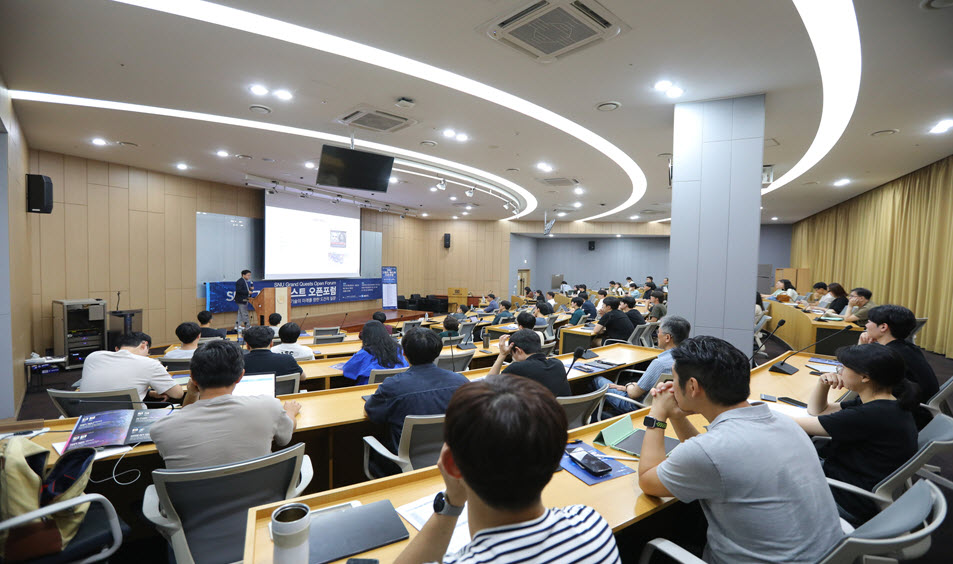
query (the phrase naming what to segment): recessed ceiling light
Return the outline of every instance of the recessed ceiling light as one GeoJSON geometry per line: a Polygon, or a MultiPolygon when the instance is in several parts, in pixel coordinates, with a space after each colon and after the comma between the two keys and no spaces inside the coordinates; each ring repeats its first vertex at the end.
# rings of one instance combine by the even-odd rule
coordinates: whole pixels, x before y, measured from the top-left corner
{"type": "Polygon", "coordinates": [[[616,234],[617,239],[618,238],[621,238],[621,234],[616,234]]]}
{"type": "Polygon", "coordinates": [[[850,179],[846,178],[841,178],[833,183],[833,185],[839,187],[844,186],[850,183],[850,179]]]}
{"type": "Polygon", "coordinates": [[[99,146],[104,146],[108,144],[109,143],[105,140],[101,138],[96,138],[92,139],[92,144],[99,146]]]}
{"type": "Polygon", "coordinates": [[[222,157],[228,157],[229,155],[228,151],[224,150],[225,149],[221,149],[216,152],[217,156],[222,157]]]}
{"type": "Polygon", "coordinates": [[[467,211],[463,212],[462,211],[462,215],[466,216],[469,215],[469,212],[465,212],[467,211]]]}
{"type": "Polygon", "coordinates": [[[635,220],[639,219],[640,216],[638,215],[633,215],[628,218],[631,220],[635,220]]]}
{"type": "Polygon", "coordinates": [[[565,217],[567,214],[567,212],[558,212],[557,215],[559,217],[565,217]]]}
{"type": "Polygon", "coordinates": [[[472,206],[471,205],[467,205],[466,207],[465,205],[465,209],[469,211],[470,210],[472,210],[472,206]]]}
{"type": "Polygon", "coordinates": [[[775,216],[770,219],[773,221],[778,221],[779,218],[776,216],[775,216]]]}
{"type": "Polygon", "coordinates": [[[459,217],[455,215],[451,217],[453,218],[451,219],[457,220],[458,218],[459,217]]]}
{"type": "Polygon", "coordinates": [[[425,140],[418,143],[422,146],[427,147],[434,147],[438,144],[434,141],[430,140],[425,140]]]}
{"type": "Polygon", "coordinates": [[[183,171],[188,169],[188,165],[185,163],[178,163],[175,165],[178,170],[183,170],[183,171]]]}
{"type": "Polygon", "coordinates": [[[293,96],[290,91],[282,89],[283,90],[277,90],[273,93],[276,97],[284,101],[292,100],[293,96]]]}
{"type": "Polygon", "coordinates": [[[668,90],[668,89],[672,87],[672,82],[667,80],[661,80],[655,83],[654,88],[657,91],[664,92],[668,90]]]}
{"type": "Polygon", "coordinates": [[[938,122],[930,131],[930,133],[939,134],[945,133],[950,130],[953,126],[953,119],[945,119],[938,122]]]}
{"type": "Polygon", "coordinates": [[[607,112],[613,111],[621,107],[621,103],[614,101],[610,101],[606,102],[600,103],[595,106],[598,111],[607,112]]]}
{"type": "Polygon", "coordinates": [[[546,237],[550,237],[551,238],[555,236],[551,233],[550,233],[546,235],[548,236],[546,237]]]}
{"type": "Polygon", "coordinates": [[[397,177],[391,176],[389,180],[389,183],[393,184],[399,182],[399,180],[397,177]]]}
{"type": "Polygon", "coordinates": [[[270,92],[265,86],[259,84],[255,84],[250,87],[250,90],[253,94],[261,96],[266,95],[270,92]]]}
{"type": "Polygon", "coordinates": [[[665,91],[666,96],[670,98],[676,98],[681,96],[684,92],[682,88],[676,86],[672,86],[665,91]]]}
{"type": "Polygon", "coordinates": [[[452,138],[456,136],[456,132],[452,129],[447,129],[443,130],[443,136],[447,138],[452,138]]]}
{"type": "Polygon", "coordinates": [[[466,133],[460,133],[456,134],[455,139],[459,142],[464,142],[468,141],[469,137],[466,133]]]}
{"type": "Polygon", "coordinates": [[[549,164],[541,161],[536,164],[536,168],[541,171],[544,172],[551,172],[555,169],[549,164]]]}
{"type": "Polygon", "coordinates": [[[888,136],[894,134],[899,133],[899,129],[887,129],[883,130],[873,131],[870,135],[874,137],[888,136]]]}
{"type": "Polygon", "coordinates": [[[254,113],[261,114],[270,114],[272,110],[268,107],[260,104],[257,104],[249,106],[249,110],[254,113]]]}
{"type": "Polygon", "coordinates": [[[448,198],[452,201],[456,201],[457,199],[457,197],[455,196],[451,196],[448,198]]]}
{"type": "Polygon", "coordinates": [[[428,217],[429,214],[426,212],[424,212],[420,215],[423,217],[428,217]]]}
{"type": "Polygon", "coordinates": [[[432,186],[430,189],[431,192],[436,192],[438,190],[436,186],[432,186]]]}
{"type": "Polygon", "coordinates": [[[574,188],[574,194],[579,195],[585,194],[584,193],[585,191],[583,187],[578,186],[574,188]]]}
{"type": "Polygon", "coordinates": [[[304,165],[306,168],[311,169],[315,168],[315,166],[314,162],[308,161],[309,162],[305,162],[304,165]]]}
{"type": "Polygon", "coordinates": [[[582,203],[577,201],[572,204],[574,208],[578,208],[577,209],[582,207],[582,203]]]}

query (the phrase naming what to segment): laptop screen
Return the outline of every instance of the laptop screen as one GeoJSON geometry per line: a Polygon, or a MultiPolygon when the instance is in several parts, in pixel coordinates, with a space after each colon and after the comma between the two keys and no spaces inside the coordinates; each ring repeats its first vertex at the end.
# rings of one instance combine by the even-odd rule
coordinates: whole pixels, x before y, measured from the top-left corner
{"type": "Polygon", "coordinates": [[[245,396],[263,395],[275,397],[276,393],[276,376],[273,372],[269,374],[246,374],[236,386],[232,395],[245,396]]]}

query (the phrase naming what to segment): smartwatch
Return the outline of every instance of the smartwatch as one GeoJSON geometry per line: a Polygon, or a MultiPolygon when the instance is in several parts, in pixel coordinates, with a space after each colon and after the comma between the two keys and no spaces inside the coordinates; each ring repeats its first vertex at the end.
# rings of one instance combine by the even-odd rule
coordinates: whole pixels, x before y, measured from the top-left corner
{"type": "Polygon", "coordinates": [[[434,498],[433,509],[435,514],[456,517],[462,514],[464,507],[451,505],[444,492],[438,492],[434,498]]]}
{"type": "Polygon", "coordinates": [[[663,429],[663,430],[667,428],[667,423],[656,419],[650,416],[646,416],[643,421],[643,425],[648,429],[655,428],[663,429]]]}

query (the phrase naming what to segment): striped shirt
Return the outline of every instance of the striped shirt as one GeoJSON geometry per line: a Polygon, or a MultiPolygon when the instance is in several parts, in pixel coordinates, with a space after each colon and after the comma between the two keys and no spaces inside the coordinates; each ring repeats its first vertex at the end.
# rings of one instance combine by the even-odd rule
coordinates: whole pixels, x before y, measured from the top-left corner
{"type": "Polygon", "coordinates": [[[585,563],[596,564],[620,562],[617,546],[611,530],[606,521],[592,508],[582,505],[575,505],[562,508],[547,509],[539,518],[527,522],[482,530],[475,535],[470,543],[455,553],[446,555],[443,562],[447,564],[522,563],[585,563]]]}

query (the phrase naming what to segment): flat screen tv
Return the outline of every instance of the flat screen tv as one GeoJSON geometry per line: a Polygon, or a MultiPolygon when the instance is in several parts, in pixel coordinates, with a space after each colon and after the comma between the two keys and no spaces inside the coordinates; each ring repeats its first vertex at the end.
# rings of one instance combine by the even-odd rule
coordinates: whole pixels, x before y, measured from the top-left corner
{"type": "Polygon", "coordinates": [[[364,190],[383,193],[387,191],[394,161],[393,157],[328,145],[323,145],[318,169],[316,183],[321,186],[364,190]]]}

